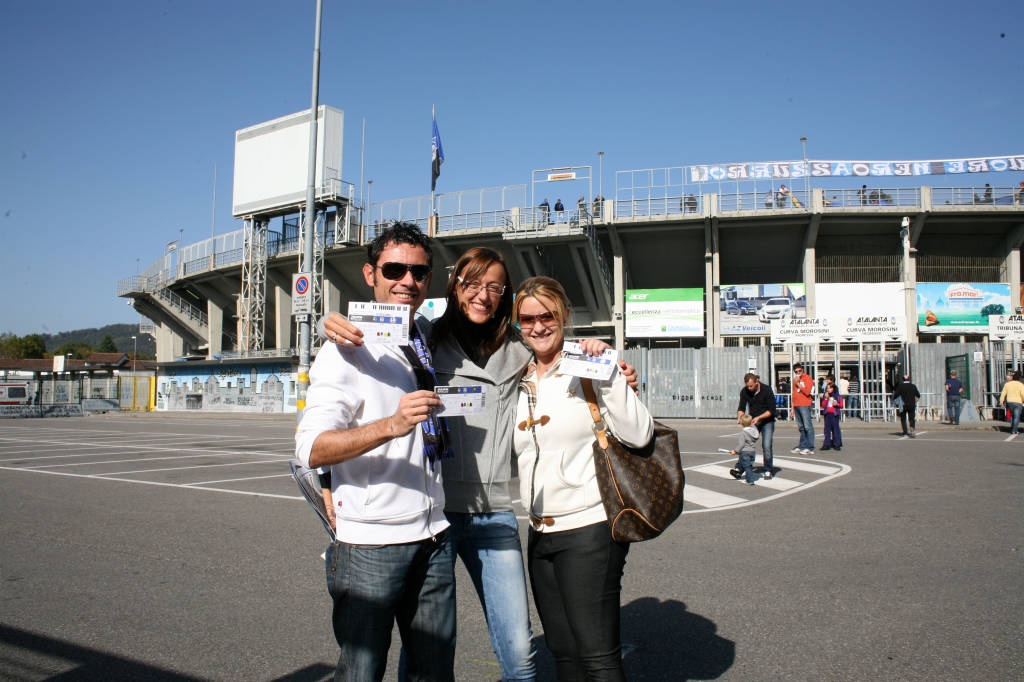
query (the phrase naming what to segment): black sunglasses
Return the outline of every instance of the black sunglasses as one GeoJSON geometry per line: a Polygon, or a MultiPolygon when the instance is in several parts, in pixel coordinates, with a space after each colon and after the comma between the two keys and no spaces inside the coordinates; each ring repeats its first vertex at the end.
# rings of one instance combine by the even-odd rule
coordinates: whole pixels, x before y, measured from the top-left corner
{"type": "Polygon", "coordinates": [[[395,281],[400,280],[405,276],[407,272],[411,272],[414,280],[417,282],[423,282],[430,274],[431,270],[428,265],[420,264],[410,264],[398,262],[386,262],[378,266],[382,274],[386,279],[395,281]]]}

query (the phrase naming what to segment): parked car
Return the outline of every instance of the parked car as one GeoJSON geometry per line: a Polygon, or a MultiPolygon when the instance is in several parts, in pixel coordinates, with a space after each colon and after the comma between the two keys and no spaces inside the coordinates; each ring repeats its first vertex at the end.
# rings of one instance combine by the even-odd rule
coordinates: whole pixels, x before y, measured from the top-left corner
{"type": "Polygon", "coordinates": [[[759,321],[763,322],[767,322],[774,319],[792,319],[794,308],[791,300],[787,298],[770,298],[757,311],[759,321]]]}
{"type": "Polygon", "coordinates": [[[750,303],[744,300],[737,300],[736,303],[739,309],[739,314],[744,315],[757,315],[757,308],[750,303]]]}

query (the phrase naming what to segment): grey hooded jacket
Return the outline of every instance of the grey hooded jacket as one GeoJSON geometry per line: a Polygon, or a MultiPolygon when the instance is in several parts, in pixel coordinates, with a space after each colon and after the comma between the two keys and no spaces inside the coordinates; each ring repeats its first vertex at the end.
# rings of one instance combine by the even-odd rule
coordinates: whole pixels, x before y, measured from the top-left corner
{"type": "Polygon", "coordinates": [[[512,434],[520,378],[533,355],[512,329],[505,342],[488,360],[483,369],[474,363],[454,340],[447,339],[438,344],[433,353],[437,384],[454,386],[481,384],[486,387],[485,410],[481,413],[447,420],[455,457],[443,461],[443,481],[446,498],[445,512],[474,513],[512,510],[510,483],[513,476],[512,434]]]}

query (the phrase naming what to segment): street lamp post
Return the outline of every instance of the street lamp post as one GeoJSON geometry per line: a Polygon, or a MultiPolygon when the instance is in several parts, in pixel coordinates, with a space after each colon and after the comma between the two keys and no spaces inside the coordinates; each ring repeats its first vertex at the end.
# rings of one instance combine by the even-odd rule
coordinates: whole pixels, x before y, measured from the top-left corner
{"type": "Polygon", "coordinates": [[[133,356],[132,369],[133,375],[135,374],[136,370],[137,346],[137,336],[134,335],[130,338],[133,340],[134,344],[133,356]]]}
{"type": "Polygon", "coordinates": [[[372,190],[372,185],[374,181],[371,179],[367,179],[367,202],[366,206],[367,214],[367,222],[372,218],[371,204],[372,190]]]}
{"type": "Polygon", "coordinates": [[[599,196],[603,197],[603,158],[604,152],[599,150],[598,154],[599,160],[599,196]]]}

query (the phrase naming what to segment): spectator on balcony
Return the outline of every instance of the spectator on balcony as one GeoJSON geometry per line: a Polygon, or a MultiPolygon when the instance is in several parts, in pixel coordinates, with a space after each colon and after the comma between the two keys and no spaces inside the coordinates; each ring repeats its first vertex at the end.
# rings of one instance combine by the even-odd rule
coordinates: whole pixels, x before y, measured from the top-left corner
{"type": "Polygon", "coordinates": [[[586,204],[585,196],[581,195],[578,200],[577,203],[578,214],[581,220],[585,219],[587,209],[586,204]]]}
{"type": "Polygon", "coordinates": [[[545,199],[537,206],[540,210],[541,214],[541,221],[549,224],[552,222],[550,216],[550,205],[547,198],[543,198],[545,199]]]}
{"type": "Polygon", "coordinates": [[[1020,187],[1016,195],[1017,199],[1016,200],[1018,204],[1024,203],[1024,181],[1020,182],[1020,187]]]}
{"type": "Polygon", "coordinates": [[[777,191],[775,197],[775,208],[781,208],[785,207],[787,198],[789,191],[787,187],[783,183],[777,191]]]}
{"type": "Polygon", "coordinates": [[[595,219],[600,219],[602,212],[604,197],[600,194],[593,199],[593,212],[595,219]]]}
{"type": "Polygon", "coordinates": [[[865,183],[857,193],[859,197],[860,203],[862,205],[866,205],[867,201],[867,188],[865,183]]]}
{"type": "Polygon", "coordinates": [[[984,191],[980,199],[977,194],[974,195],[975,203],[992,203],[992,189],[990,184],[986,183],[984,191]]]}
{"type": "Polygon", "coordinates": [[[687,194],[684,200],[686,213],[697,213],[697,200],[695,196],[691,193],[687,194]]]}
{"type": "Polygon", "coordinates": [[[562,222],[564,219],[564,206],[560,198],[556,202],[554,209],[556,215],[555,218],[556,222],[562,222]]]}

